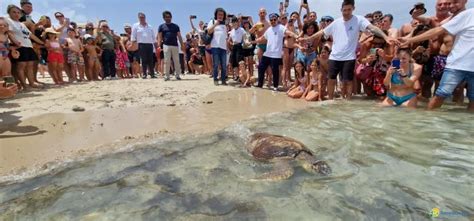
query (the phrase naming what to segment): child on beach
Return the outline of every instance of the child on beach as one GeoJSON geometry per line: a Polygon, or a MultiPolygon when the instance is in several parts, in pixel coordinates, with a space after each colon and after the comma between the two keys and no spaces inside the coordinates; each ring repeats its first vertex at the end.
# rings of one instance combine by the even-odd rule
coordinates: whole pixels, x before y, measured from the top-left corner
{"type": "Polygon", "coordinates": [[[297,99],[302,98],[303,94],[305,93],[307,86],[308,88],[309,75],[306,74],[305,65],[302,61],[297,61],[294,67],[295,71],[296,78],[294,83],[290,88],[287,93],[289,97],[297,99]]]}
{"type": "Polygon", "coordinates": [[[310,81],[306,90],[302,97],[303,99],[304,97],[306,101],[322,101],[323,99],[322,94],[323,96],[322,87],[322,75],[321,73],[319,60],[315,59],[310,65],[311,71],[309,75],[310,77],[310,81]]]}
{"type": "Polygon", "coordinates": [[[59,85],[64,84],[62,73],[63,69],[64,61],[63,50],[59,42],[58,37],[59,33],[52,28],[47,28],[44,33],[45,42],[45,46],[48,52],[48,58],[47,56],[48,64],[48,71],[55,84],[59,85]]]}
{"type": "Polygon", "coordinates": [[[82,44],[80,40],[76,38],[76,31],[73,29],[68,29],[68,38],[66,38],[66,45],[69,50],[68,53],[68,59],[67,63],[71,66],[71,75],[72,79],[69,79],[69,82],[73,83],[71,82],[77,81],[77,72],[79,72],[79,80],[80,82],[85,80],[84,75],[84,67],[85,69],[84,59],[82,55],[82,53],[84,49],[82,44]]]}
{"type": "Polygon", "coordinates": [[[115,43],[116,65],[115,63],[118,76],[123,79],[124,78],[129,78],[131,77],[127,68],[126,63],[129,62],[128,55],[125,49],[120,42],[121,41],[116,41],[115,43]]]}
{"type": "Polygon", "coordinates": [[[92,37],[90,37],[86,39],[86,44],[85,48],[88,58],[88,73],[87,71],[88,76],[86,76],[88,80],[98,81],[99,79],[99,74],[101,70],[99,59],[102,53],[102,49],[95,44],[95,39],[92,37]]]}
{"type": "Polygon", "coordinates": [[[240,61],[239,64],[239,80],[241,84],[240,86],[243,87],[248,87],[252,86],[256,82],[256,78],[253,76],[249,74],[248,69],[246,66],[246,62],[244,61],[240,61]]]}

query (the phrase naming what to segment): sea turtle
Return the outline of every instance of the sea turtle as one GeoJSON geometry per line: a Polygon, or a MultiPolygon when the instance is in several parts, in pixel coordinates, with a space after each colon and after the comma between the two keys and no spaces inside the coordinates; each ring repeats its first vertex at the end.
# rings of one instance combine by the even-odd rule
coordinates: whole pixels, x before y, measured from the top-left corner
{"type": "Polygon", "coordinates": [[[264,174],[253,180],[267,180],[274,181],[287,179],[293,175],[294,170],[290,164],[290,161],[295,160],[300,163],[305,170],[311,173],[318,173],[323,175],[327,175],[331,173],[331,169],[327,163],[321,160],[317,160],[313,153],[302,143],[294,139],[287,137],[265,133],[255,133],[250,138],[247,148],[250,154],[256,159],[262,161],[275,163],[273,171],[264,174]]]}

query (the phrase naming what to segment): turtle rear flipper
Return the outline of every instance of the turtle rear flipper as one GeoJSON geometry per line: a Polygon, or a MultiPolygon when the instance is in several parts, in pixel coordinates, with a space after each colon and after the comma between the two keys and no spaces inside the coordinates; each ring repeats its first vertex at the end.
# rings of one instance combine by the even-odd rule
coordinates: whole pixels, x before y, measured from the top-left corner
{"type": "Polygon", "coordinates": [[[293,175],[294,174],[294,170],[290,163],[288,159],[280,159],[275,161],[275,164],[273,170],[264,174],[253,179],[250,180],[252,181],[277,181],[287,179],[293,175]]]}

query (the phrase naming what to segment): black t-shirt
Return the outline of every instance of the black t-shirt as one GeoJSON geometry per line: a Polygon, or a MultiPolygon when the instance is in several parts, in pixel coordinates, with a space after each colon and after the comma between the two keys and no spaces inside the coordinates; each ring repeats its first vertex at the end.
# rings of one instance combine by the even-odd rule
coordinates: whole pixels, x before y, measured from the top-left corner
{"type": "Polygon", "coordinates": [[[173,23],[167,24],[166,23],[161,25],[160,24],[158,31],[160,33],[162,33],[163,39],[163,43],[164,45],[173,46],[178,46],[177,35],[180,30],[179,26],[173,23]]]}
{"type": "MultiPolygon", "coordinates": [[[[23,10],[21,10],[22,14],[22,15],[19,20],[20,22],[24,22],[27,21],[27,16],[23,10]]],[[[34,24],[35,24],[34,20],[30,17],[32,16],[29,16],[28,20],[29,20],[34,24]]]]}

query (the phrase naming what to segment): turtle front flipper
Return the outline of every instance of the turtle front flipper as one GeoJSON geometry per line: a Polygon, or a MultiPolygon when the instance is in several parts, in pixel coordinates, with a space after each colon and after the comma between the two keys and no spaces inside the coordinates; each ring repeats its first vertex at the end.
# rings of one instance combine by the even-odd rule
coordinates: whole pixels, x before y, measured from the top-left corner
{"type": "Polygon", "coordinates": [[[251,179],[251,181],[277,181],[287,179],[293,175],[294,174],[294,170],[290,164],[289,160],[287,159],[277,159],[279,160],[275,160],[275,164],[273,170],[269,172],[257,177],[258,178],[251,179]]]}

